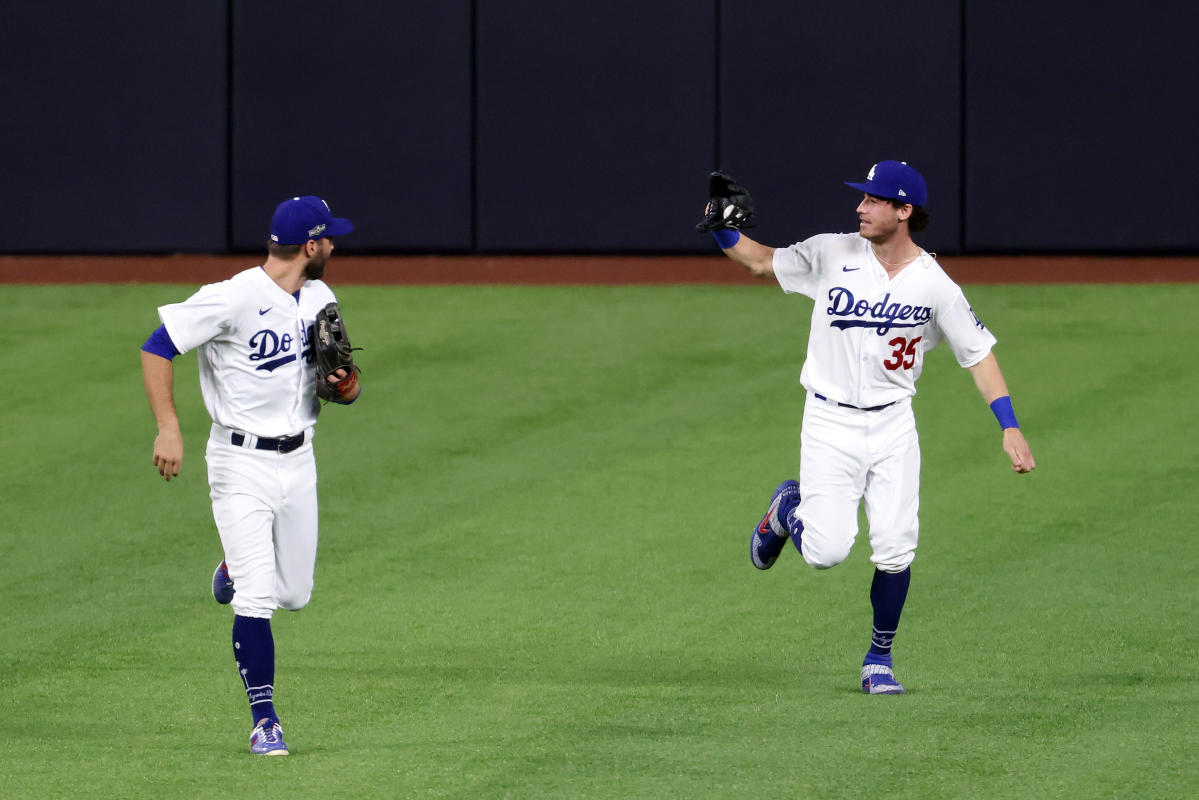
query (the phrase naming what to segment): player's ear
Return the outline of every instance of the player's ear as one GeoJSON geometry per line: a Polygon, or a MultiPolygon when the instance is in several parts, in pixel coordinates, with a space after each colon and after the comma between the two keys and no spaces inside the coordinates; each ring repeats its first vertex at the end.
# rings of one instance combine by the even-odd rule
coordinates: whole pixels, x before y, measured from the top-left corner
{"type": "Polygon", "coordinates": [[[910,204],[905,204],[898,209],[898,217],[900,221],[909,220],[915,208],[910,204]]]}

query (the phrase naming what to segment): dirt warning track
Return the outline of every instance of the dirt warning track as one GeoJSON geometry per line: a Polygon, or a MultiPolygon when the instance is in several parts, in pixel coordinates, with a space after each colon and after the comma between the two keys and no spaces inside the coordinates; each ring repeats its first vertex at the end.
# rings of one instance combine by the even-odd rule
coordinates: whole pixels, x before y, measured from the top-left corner
{"type": "MultiPolygon", "coordinates": [[[[509,284],[518,285],[582,285],[763,284],[721,255],[684,256],[532,255],[474,256],[364,256],[338,253],[328,266],[328,277],[332,284],[401,285],[509,284]]],[[[21,284],[150,283],[204,284],[224,279],[263,260],[264,254],[228,255],[170,254],[166,255],[0,256],[0,283],[21,284]]],[[[1020,284],[1069,283],[1186,283],[1199,281],[1199,256],[967,256],[940,258],[940,263],[959,284],[1007,283],[1020,284]]]]}

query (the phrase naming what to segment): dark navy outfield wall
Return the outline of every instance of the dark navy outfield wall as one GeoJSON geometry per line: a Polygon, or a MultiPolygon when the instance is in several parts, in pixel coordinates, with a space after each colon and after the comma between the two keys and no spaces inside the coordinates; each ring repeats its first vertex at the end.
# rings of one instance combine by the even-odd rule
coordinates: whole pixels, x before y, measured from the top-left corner
{"type": "Polygon", "coordinates": [[[965,246],[972,251],[1020,250],[1199,251],[1199,46],[1199,4],[1152,1],[1131,4],[1108,2],[1023,2],[968,3],[965,120],[965,246]]]}
{"type": "Polygon", "coordinates": [[[759,209],[759,228],[750,234],[769,244],[783,244],[822,231],[856,231],[859,194],[843,185],[846,180],[862,181],[874,162],[885,159],[906,160],[922,173],[930,186],[927,207],[934,222],[920,240],[930,251],[957,252],[961,247],[958,193],[961,171],[961,4],[956,0],[908,0],[902,4],[877,0],[857,0],[853,3],[750,3],[747,9],[731,4],[722,7],[719,56],[721,80],[720,147],[722,164],[754,193],[759,209]]]}
{"type": "Polygon", "coordinates": [[[760,210],[754,237],[779,246],[821,231],[855,229],[857,196],[841,182],[860,179],[879,158],[907,159],[927,176],[932,224],[920,242],[941,253],[1050,252],[1199,252],[1199,159],[1196,152],[1199,5],[1171,2],[910,0],[906,2],[807,3],[788,0],[611,0],[602,4],[545,0],[442,0],[438,3],[298,0],[130,0],[117,4],[52,0],[6,6],[0,37],[0,73],[8,101],[0,138],[5,166],[0,202],[6,252],[260,252],[273,205],[291,194],[318,193],[358,227],[341,245],[353,252],[509,253],[513,252],[714,253],[710,239],[692,232],[704,204],[707,171],[722,166],[753,190],[760,210]]]}
{"type": "Polygon", "coordinates": [[[0,186],[0,215],[4,220],[3,250],[21,252],[201,251],[222,250],[228,245],[226,48],[229,34],[225,4],[208,2],[171,3],[158,0],[124,0],[120,3],[48,2],[6,3],[0,19],[0,78],[4,91],[4,119],[0,129],[0,150],[4,166],[0,186]]]}

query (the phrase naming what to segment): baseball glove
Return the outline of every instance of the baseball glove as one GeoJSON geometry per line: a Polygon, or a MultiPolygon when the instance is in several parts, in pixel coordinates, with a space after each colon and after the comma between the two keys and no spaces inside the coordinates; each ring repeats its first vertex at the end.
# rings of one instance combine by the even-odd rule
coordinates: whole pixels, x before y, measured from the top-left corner
{"type": "Polygon", "coordinates": [[[317,395],[325,401],[344,402],[345,395],[353,391],[360,369],[353,361],[352,350],[362,348],[352,348],[337,303],[333,302],[327,305],[316,314],[313,339],[314,359],[317,366],[317,395]],[[346,377],[337,383],[329,382],[328,378],[340,369],[347,371],[346,377]]]}
{"type": "Polygon", "coordinates": [[[704,219],[695,227],[699,233],[721,229],[738,230],[752,226],[751,221],[754,215],[754,202],[747,189],[739,184],[730,176],[715,170],[709,177],[709,191],[710,199],[704,219]]]}

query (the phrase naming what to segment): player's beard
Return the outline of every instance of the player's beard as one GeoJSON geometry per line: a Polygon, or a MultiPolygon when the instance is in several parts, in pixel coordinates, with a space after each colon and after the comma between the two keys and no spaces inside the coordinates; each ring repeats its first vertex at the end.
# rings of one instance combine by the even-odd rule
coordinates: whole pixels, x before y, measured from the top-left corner
{"type": "Polygon", "coordinates": [[[323,253],[317,253],[304,267],[303,274],[306,280],[319,280],[323,275],[327,261],[327,256],[323,253]]]}

